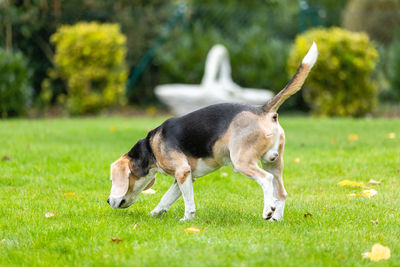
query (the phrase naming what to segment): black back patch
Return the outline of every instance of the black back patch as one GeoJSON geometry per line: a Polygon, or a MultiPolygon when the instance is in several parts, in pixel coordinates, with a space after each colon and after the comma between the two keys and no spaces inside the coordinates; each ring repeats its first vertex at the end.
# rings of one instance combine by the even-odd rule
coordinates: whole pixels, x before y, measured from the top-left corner
{"type": "Polygon", "coordinates": [[[234,117],[239,113],[243,111],[249,111],[258,114],[262,112],[262,108],[244,104],[230,103],[226,103],[208,106],[183,116],[169,119],[160,126],[163,139],[169,147],[182,152],[193,157],[198,158],[208,157],[212,156],[212,148],[215,143],[227,130],[234,117]]]}

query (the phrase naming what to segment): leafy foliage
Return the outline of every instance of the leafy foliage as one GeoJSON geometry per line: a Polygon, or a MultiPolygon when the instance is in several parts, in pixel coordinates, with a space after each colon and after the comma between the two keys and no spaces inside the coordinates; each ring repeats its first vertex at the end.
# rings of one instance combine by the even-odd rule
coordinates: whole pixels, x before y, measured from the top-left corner
{"type": "Polygon", "coordinates": [[[19,52],[14,53],[0,48],[0,113],[3,118],[5,117],[24,114],[31,99],[31,88],[29,84],[30,73],[28,69],[28,64],[23,54],[19,52]]]}
{"type": "Polygon", "coordinates": [[[51,41],[56,45],[56,52],[54,60],[56,68],[56,74],[67,81],[68,98],[67,103],[68,110],[73,114],[80,114],[99,111],[100,109],[121,103],[126,81],[127,71],[125,61],[126,50],[125,46],[126,38],[120,31],[118,24],[100,24],[95,22],[87,23],[82,22],[72,26],[63,26],[51,37],[51,41]]]}
{"type": "Polygon", "coordinates": [[[371,75],[378,59],[378,53],[371,43],[368,37],[365,33],[354,33],[335,27],[327,29],[312,29],[297,37],[294,45],[289,57],[288,66],[289,72],[293,74],[314,40],[316,42],[319,50],[319,57],[316,64],[310,74],[303,90],[303,95],[306,101],[310,106],[315,114],[319,115],[336,116],[360,116],[364,115],[373,109],[377,102],[377,89],[376,82],[372,79],[371,75]]]}
{"type": "Polygon", "coordinates": [[[398,36],[394,42],[391,45],[389,49],[388,56],[388,69],[387,69],[390,82],[392,91],[395,95],[394,99],[400,99],[400,37],[398,33],[398,36]]]}
{"type": "Polygon", "coordinates": [[[393,33],[400,20],[400,15],[399,11],[400,5],[400,0],[350,0],[347,5],[343,15],[343,20],[342,24],[344,28],[354,31],[366,31],[372,39],[387,44],[391,42],[393,38],[393,33]]]}

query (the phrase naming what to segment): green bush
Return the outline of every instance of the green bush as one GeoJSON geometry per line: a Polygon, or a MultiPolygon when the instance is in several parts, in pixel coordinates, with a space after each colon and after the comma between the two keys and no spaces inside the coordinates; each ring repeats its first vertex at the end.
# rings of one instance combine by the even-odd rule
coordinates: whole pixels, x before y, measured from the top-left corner
{"type": "Polygon", "coordinates": [[[399,100],[400,98],[400,40],[399,36],[400,34],[398,34],[396,40],[393,42],[389,48],[388,55],[388,65],[387,70],[391,88],[391,92],[395,95],[394,99],[399,100]]]}
{"type": "Polygon", "coordinates": [[[343,14],[343,18],[342,25],[343,27],[352,31],[366,31],[372,39],[383,43],[388,44],[393,40],[393,33],[400,21],[400,15],[399,11],[400,5],[400,0],[349,0],[343,14]]]}
{"type": "Polygon", "coordinates": [[[318,115],[337,116],[360,116],[364,115],[373,109],[377,102],[377,87],[375,81],[370,77],[374,69],[378,59],[378,53],[371,43],[368,37],[365,33],[355,33],[344,30],[340,28],[333,27],[328,29],[312,29],[297,37],[289,57],[288,64],[288,69],[291,74],[294,74],[304,56],[314,40],[316,42],[319,50],[319,57],[316,64],[307,79],[303,93],[305,100],[310,106],[313,112],[318,115]]]}
{"type": "Polygon", "coordinates": [[[67,108],[71,114],[80,114],[97,112],[103,108],[120,104],[123,99],[127,74],[127,68],[125,63],[126,47],[125,48],[126,39],[117,24],[100,24],[96,22],[86,23],[82,22],[71,26],[63,26],[58,29],[56,33],[51,36],[51,40],[56,46],[56,51],[54,59],[56,77],[58,76],[67,81],[67,108]]]}
{"type": "Polygon", "coordinates": [[[24,114],[31,100],[31,88],[29,85],[29,73],[27,61],[21,52],[13,53],[0,48],[0,112],[2,117],[4,118],[9,116],[20,115],[24,114]]]}

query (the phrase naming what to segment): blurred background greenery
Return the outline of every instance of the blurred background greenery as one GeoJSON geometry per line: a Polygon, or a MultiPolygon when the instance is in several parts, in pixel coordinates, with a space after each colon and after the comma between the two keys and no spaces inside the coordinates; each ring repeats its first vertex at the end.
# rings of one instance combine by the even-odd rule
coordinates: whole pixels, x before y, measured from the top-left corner
{"type": "Polygon", "coordinates": [[[282,109],[332,116],[364,116],[376,111],[380,106],[398,105],[400,98],[400,34],[399,30],[400,0],[222,0],[218,1],[204,0],[151,0],[68,0],[0,0],[0,105],[2,117],[23,115],[32,110],[37,114],[44,114],[50,110],[61,110],[61,114],[78,114],[97,113],[108,109],[127,105],[142,108],[151,106],[162,107],[155,97],[153,90],[156,85],[167,83],[200,83],[207,53],[215,43],[225,44],[230,54],[233,80],[243,87],[265,88],[278,92],[287,82],[312,38],[317,39],[321,55],[314,71],[301,92],[287,102],[282,109]],[[97,22],[95,27],[90,23],[79,22],[97,22]],[[72,25],[66,31],[64,25],[72,25]]]}

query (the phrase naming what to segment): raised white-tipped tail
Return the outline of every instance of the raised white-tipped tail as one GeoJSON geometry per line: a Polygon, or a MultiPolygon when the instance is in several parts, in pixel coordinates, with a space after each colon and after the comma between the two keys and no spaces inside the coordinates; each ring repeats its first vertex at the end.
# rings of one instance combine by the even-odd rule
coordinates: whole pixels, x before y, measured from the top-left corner
{"type": "Polygon", "coordinates": [[[285,87],[273,98],[267,103],[263,107],[264,112],[276,112],[282,103],[288,98],[295,93],[300,90],[304,82],[307,77],[309,72],[315,63],[318,57],[318,50],[314,41],[311,47],[306,55],[303,59],[301,64],[296,73],[285,87]]]}
{"type": "Polygon", "coordinates": [[[318,51],[317,46],[314,41],[311,47],[306,55],[303,59],[302,64],[307,64],[312,68],[316,61],[318,57],[318,51]]]}

